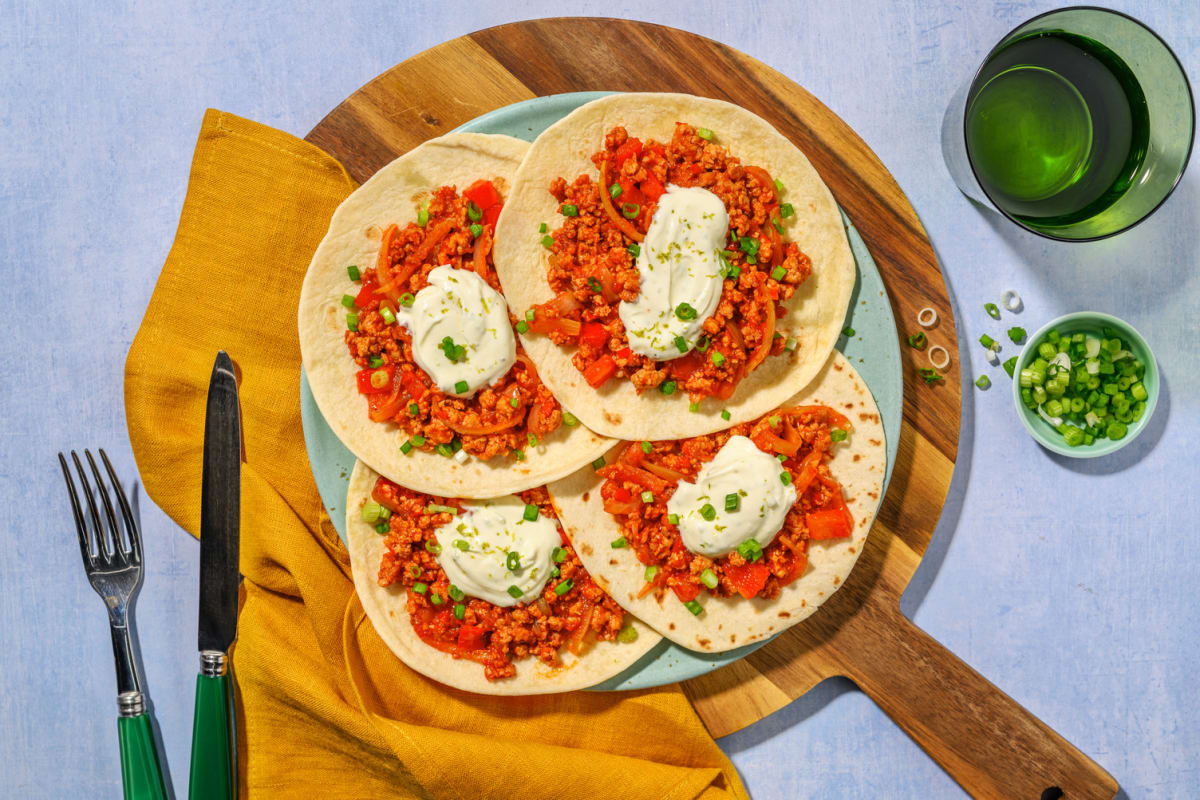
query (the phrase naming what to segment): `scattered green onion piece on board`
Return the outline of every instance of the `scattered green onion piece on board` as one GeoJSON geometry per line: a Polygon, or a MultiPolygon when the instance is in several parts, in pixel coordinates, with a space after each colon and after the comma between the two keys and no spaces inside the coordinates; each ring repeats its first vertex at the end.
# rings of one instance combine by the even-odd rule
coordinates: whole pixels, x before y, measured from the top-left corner
{"type": "Polygon", "coordinates": [[[918,369],[920,377],[924,380],[927,385],[931,385],[944,379],[936,370],[929,368],[918,369]]]}
{"type": "Polygon", "coordinates": [[[1026,332],[1024,328],[1014,326],[1008,329],[1007,333],[1011,341],[1016,344],[1020,344],[1026,337],[1026,332]]]}
{"type": "Polygon", "coordinates": [[[986,389],[990,387],[991,383],[990,378],[986,375],[981,375],[976,379],[975,384],[976,386],[982,389],[986,389]]]}
{"type": "Polygon", "coordinates": [[[855,336],[856,332],[854,328],[848,326],[842,329],[842,335],[847,337],[851,337],[855,336]]]}
{"type": "Polygon", "coordinates": [[[986,303],[984,307],[985,312],[994,319],[1000,319],[1000,314],[998,306],[993,303],[986,303]]]}
{"type": "Polygon", "coordinates": [[[979,340],[981,344],[986,348],[992,350],[996,344],[995,340],[987,334],[982,334],[979,340]]]}
{"type": "Polygon", "coordinates": [[[927,341],[925,333],[922,331],[918,331],[918,332],[908,337],[908,343],[910,347],[920,350],[926,346],[927,341]]]}
{"type": "Polygon", "coordinates": [[[1002,363],[1002,365],[1009,377],[1012,378],[1014,374],[1015,367],[1018,360],[1018,356],[1014,356],[1002,363]]]}

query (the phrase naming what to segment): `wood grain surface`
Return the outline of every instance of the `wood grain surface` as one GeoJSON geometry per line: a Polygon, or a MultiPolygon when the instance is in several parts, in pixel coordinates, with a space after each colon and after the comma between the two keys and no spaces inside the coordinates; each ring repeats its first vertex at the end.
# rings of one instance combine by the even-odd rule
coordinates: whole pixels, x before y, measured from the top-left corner
{"type": "Polygon", "coordinates": [[[614,19],[560,18],[506,24],[446,42],[406,60],[363,86],[324,118],[305,138],[338,158],[358,182],[410,148],[493,109],[535,96],[588,90],[685,92],[732,101],[767,119],[808,156],[862,236],[882,273],[902,339],[914,330],[917,310],[932,305],[940,319],[928,336],[950,352],[945,382],[929,388],[916,373],[927,365],[926,354],[902,345],[905,400],[898,455],[890,485],[864,553],[845,585],[816,614],[741,661],[682,685],[714,737],[736,731],[783,707],[828,676],[849,676],[974,797],[1008,798],[1060,797],[1113,798],[1119,786],[1106,772],[901,615],[898,601],[926,551],[948,490],[957,450],[961,396],[954,319],[938,263],[920,220],[892,176],[865,143],[829,109],[797,84],[751,57],[706,38],[662,26],[614,19]]]}

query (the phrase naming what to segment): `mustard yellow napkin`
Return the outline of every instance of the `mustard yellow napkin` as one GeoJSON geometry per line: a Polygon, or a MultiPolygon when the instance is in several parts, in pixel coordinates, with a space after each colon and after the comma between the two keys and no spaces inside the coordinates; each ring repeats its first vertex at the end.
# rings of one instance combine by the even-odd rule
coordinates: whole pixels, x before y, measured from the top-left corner
{"type": "Polygon", "coordinates": [[[487,697],[451,690],[408,669],[387,649],[366,618],[352,586],[348,556],[319,500],[304,447],[299,412],[300,355],[296,329],[296,309],[302,276],[336,206],[355,186],[340,165],[322,151],[287,134],[211,109],[204,118],[176,238],[126,363],[125,403],[133,449],[147,492],[177,523],[194,534],[198,531],[203,422],[207,382],[217,349],[227,350],[240,370],[246,461],[243,471],[241,570],[246,578],[234,664],[239,712],[240,787],[242,796],[328,798],[394,797],[526,800],[580,798],[747,798],[736,772],[706,732],[678,686],[634,693],[586,693],[524,698],[487,697]]]}

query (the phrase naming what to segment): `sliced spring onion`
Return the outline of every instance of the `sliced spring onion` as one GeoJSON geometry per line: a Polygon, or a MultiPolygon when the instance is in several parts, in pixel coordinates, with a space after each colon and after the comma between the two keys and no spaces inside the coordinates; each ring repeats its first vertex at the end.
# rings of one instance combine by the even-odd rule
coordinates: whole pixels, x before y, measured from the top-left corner
{"type": "Polygon", "coordinates": [[[640,497],[643,503],[647,504],[651,504],[654,500],[654,496],[652,491],[648,490],[644,490],[641,494],[640,497]]]}
{"type": "Polygon", "coordinates": [[[918,370],[919,376],[924,380],[927,385],[932,385],[937,382],[943,380],[943,377],[933,369],[925,368],[918,370]]]}
{"type": "Polygon", "coordinates": [[[994,319],[999,320],[1000,318],[1000,314],[999,309],[995,303],[985,303],[984,309],[987,314],[994,319]]]}
{"type": "Polygon", "coordinates": [[[389,308],[385,306],[380,309],[380,313],[386,325],[392,325],[396,323],[396,318],[393,311],[389,308]]]}
{"type": "Polygon", "coordinates": [[[998,346],[997,342],[987,334],[982,334],[979,340],[982,345],[989,350],[997,348],[998,346]]]}
{"type": "Polygon", "coordinates": [[[639,635],[637,630],[631,623],[621,629],[617,636],[617,641],[624,644],[629,644],[637,641],[639,635]]]}
{"type": "Polygon", "coordinates": [[[780,214],[781,218],[788,218],[793,216],[795,212],[791,203],[784,203],[780,205],[780,214]]]}
{"type": "Polygon", "coordinates": [[[594,470],[597,470],[605,466],[605,460],[603,456],[593,461],[591,465],[594,470]]]}
{"type": "Polygon", "coordinates": [[[554,563],[559,564],[564,562],[568,554],[566,547],[555,547],[552,553],[552,559],[554,563]]]}
{"type": "Polygon", "coordinates": [[[640,443],[640,447],[643,453],[648,454],[652,453],[652,444],[648,441],[643,441],[640,443]]]}
{"type": "Polygon", "coordinates": [[[854,328],[848,326],[842,329],[842,335],[848,337],[852,337],[856,335],[856,332],[854,328]]]}
{"type": "Polygon", "coordinates": [[[553,247],[554,243],[553,237],[549,235],[542,236],[541,242],[544,248],[549,249],[553,247]]]}
{"type": "Polygon", "coordinates": [[[847,431],[842,429],[835,428],[831,430],[830,435],[831,441],[836,442],[844,441],[847,437],[847,431]]]}
{"type": "Polygon", "coordinates": [[[539,224],[538,232],[544,234],[548,232],[548,226],[546,222],[543,222],[539,224]]]}
{"type": "Polygon", "coordinates": [[[573,204],[564,204],[561,209],[562,215],[568,217],[576,217],[579,213],[578,207],[573,204]]]}
{"type": "Polygon", "coordinates": [[[519,570],[521,566],[521,561],[520,554],[514,550],[507,553],[506,560],[506,567],[508,571],[515,572],[519,570]]]}
{"type": "Polygon", "coordinates": [[[621,215],[627,219],[634,219],[638,217],[640,213],[640,204],[626,202],[621,204],[621,215]]]}
{"type": "Polygon", "coordinates": [[[792,485],[793,479],[790,473],[786,471],[780,473],[780,478],[781,482],[785,485],[792,485]]]}
{"type": "Polygon", "coordinates": [[[926,334],[922,331],[918,331],[918,332],[908,337],[908,343],[910,347],[920,350],[926,346],[927,342],[926,334]]]}
{"type": "Polygon", "coordinates": [[[421,447],[425,445],[427,439],[422,435],[419,434],[412,436],[410,440],[415,447],[421,447]]]}
{"type": "Polygon", "coordinates": [[[403,293],[399,298],[398,302],[403,306],[410,307],[415,303],[415,296],[410,293],[403,293]]]}
{"type": "Polygon", "coordinates": [[[474,202],[469,200],[467,207],[467,213],[470,220],[477,222],[482,219],[482,211],[474,202]]]}
{"type": "Polygon", "coordinates": [[[695,600],[691,600],[684,603],[685,608],[691,613],[696,616],[698,616],[703,613],[703,608],[700,603],[695,600]]]}
{"type": "Polygon", "coordinates": [[[461,603],[457,603],[453,608],[453,615],[457,620],[462,621],[465,616],[466,606],[461,603]]]}
{"type": "Polygon", "coordinates": [[[794,352],[798,345],[798,340],[793,337],[788,337],[785,341],[784,346],[786,350],[790,352],[794,352]]]}
{"type": "Polygon", "coordinates": [[[629,253],[635,258],[639,257],[641,251],[640,244],[636,243],[632,243],[626,248],[629,253]]]}
{"type": "Polygon", "coordinates": [[[383,508],[379,503],[372,501],[368,501],[362,505],[361,513],[361,517],[364,522],[369,523],[375,523],[380,519],[383,508]]]}
{"type": "Polygon", "coordinates": [[[712,521],[716,515],[716,509],[709,503],[705,503],[699,510],[701,517],[707,521],[712,521]]]}
{"type": "Polygon", "coordinates": [[[356,313],[351,312],[346,314],[346,324],[349,331],[357,332],[359,319],[356,313]]]}
{"type": "Polygon", "coordinates": [[[1007,310],[1011,312],[1019,312],[1022,307],[1022,301],[1019,295],[1016,291],[1010,289],[1004,291],[1002,295],[1002,303],[1007,310]]]}
{"type": "Polygon", "coordinates": [[[518,586],[514,585],[510,585],[507,589],[507,593],[515,599],[521,599],[523,596],[523,592],[518,586]]]}
{"type": "Polygon", "coordinates": [[[534,504],[526,504],[523,514],[523,519],[530,522],[535,521],[539,518],[540,510],[538,506],[534,504]]]}
{"type": "Polygon", "coordinates": [[[561,596],[570,591],[573,586],[573,581],[570,579],[566,579],[557,585],[554,590],[557,596],[561,596]]]}
{"type": "Polygon", "coordinates": [[[693,413],[697,413],[699,410],[699,402],[689,402],[689,412],[693,413]]]}
{"type": "Polygon", "coordinates": [[[681,320],[685,321],[695,319],[698,313],[695,308],[686,302],[682,302],[675,308],[675,315],[681,320]]]}
{"type": "Polygon", "coordinates": [[[359,267],[355,265],[351,265],[347,267],[348,275],[351,281],[360,281],[361,277],[361,273],[359,267]]]}
{"type": "Polygon", "coordinates": [[[697,136],[705,140],[710,141],[712,140],[714,135],[712,130],[705,128],[697,128],[696,131],[697,136]]]}
{"type": "Polygon", "coordinates": [[[1018,356],[1014,356],[1004,362],[1003,363],[1003,367],[1010,378],[1013,377],[1016,364],[1018,360],[1018,356]]]}
{"type": "Polygon", "coordinates": [[[786,276],[786,269],[782,266],[777,266],[771,271],[770,276],[773,280],[780,281],[786,276]]]}
{"type": "Polygon", "coordinates": [[[454,389],[456,394],[464,394],[469,390],[469,386],[465,380],[460,380],[455,383],[454,389]]]}
{"type": "Polygon", "coordinates": [[[465,450],[460,449],[454,452],[453,458],[456,462],[460,464],[464,464],[468,461],[470,457],[465,450]]]}
{"type": "Polygon", "coordinates": [[[737,546],[737,550],[742,557],[750,562],[754,562],[761,558],[763,554],[762,545],[755,539],[751,538],[746,540],[737,546]]]}
{"type": "Polygon", "coordinates": [[[740,504],[740,496],[737,492],[733,492],[726,495],[724,499],[724,506],[726,511],[738,511],[740,504]]]}
{"type": "Polygon", "coordinates": [[[990,387],[991,383],[990,378],[986,375],[982,374],[976,379],[975,384],[976,386],[982,389],[986,389],[990,387]]]}
{"type": "Polygon", "coordinates": [[[417,594],[423,595],[427,594],[428,590],[428,586],[425,582],[413,582],[412,589],[417,594]]]}
{"type": "Polygon", "coordinates": [[[402,454],[407,455],[410,453],[413,448],[413,445],[411,441],[406,440],[406,441],[402,443],[399,449],[401,450],[402,454]]]}
{"type": "Polygon", "coordinates": [[[950,359],[948,352],[945,348],[940,345],[934,345],[929,348],[927,355],[931,365],[936,369],[944,369],[949,365],[950,359]],[[934,355],[940,352],[943,357],[939,359],[934,355]]]}
{"type": "Polygon", "coordinates": [[[679,518],[677,514],[670,513],[667,518],[669,524],[677,526],[679,522],[679,518]]]}
{"type": "Polygon", "coordinates": [[[422,228],[426,227],[429,221],[430,215],[428,209],[422,208],[418,210],[417,219],[417,225],[422,228]]]}
{"type": "Polygon", "coordinates": [[[674,381],[666,381],[661,384],[659,388],[661,393],[665,395],[670,395],[674,393],[677,387],[677,383],[674,381]]]}
{"type": "Polygon", "coordinates": [[[731,418],[731,412],[727,409],[722,409],[720,415],[724,421],[729,421],[731,418]]]}
{"type": "Polygon", "coordinates": [[[711,354],[711,360],[714,365],[718,367],[722,366],[726,360],[725,355],[719,351],[714,349],[711,354]]]}
{"type": "Polygon", "coordinates": [[[917,315],[917,322],[922,326],[927,328],[931,327],[936,323],[938,318],[936,310],[931,307],[925,307],[920,310],[917,315]]]}
{"type": "Polygon", "coordinates": [[[703,584],[710,589],[716,589],[719,582],[715,573],[710,569],[704,569],[699,576],[703,584]]]}
{"type": "Polygon", "coordinates": [[[626,537],[622,536],[610,542],[610,548],[615,549],[619,549],[627,547],[627,542],[626,537]]]}
{"type": "Polygon", "coordinates": [[[562,412],[562,416],[563,424],[569,427],[573,427],[579,425],[579,419],[569,411],[564,409],[562,412]]]}
{"type": "Polygon", "coordinates": [[[1015,326],[1008,329],[1007,333],[1011,341],[1015,344],[1020,344],[1026,337],[1026,332],[1024,328],[1015,326]]]}
{"type": "Polygon", "coordinates": [[[515,328],[519,334],[526,334],[529,330],[529,326],[525,320],[520,320],[516,323],[515,328]]]}

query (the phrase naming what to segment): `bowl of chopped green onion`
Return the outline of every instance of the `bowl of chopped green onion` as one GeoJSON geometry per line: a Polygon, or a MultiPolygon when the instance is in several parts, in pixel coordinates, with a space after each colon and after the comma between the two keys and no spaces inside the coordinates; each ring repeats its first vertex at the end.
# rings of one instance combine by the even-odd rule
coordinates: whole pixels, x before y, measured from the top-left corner
{"type": "Polygon", "coordinates": [[[1013,373],[1013,395],[1018,414],[1026,429],[1041,445],[1054,452],[1073,457],[1086,458],[1102,456],[1119,450],[1139,435],[1154,412],[1159,390],[1158,370],[1152,351],[1138,331],[1121,319],[1099,312],[1076,312],[1052,320],[1028,338],[1013,373]]]}

